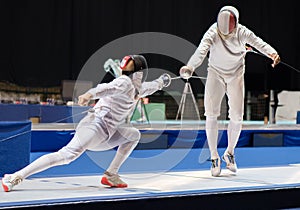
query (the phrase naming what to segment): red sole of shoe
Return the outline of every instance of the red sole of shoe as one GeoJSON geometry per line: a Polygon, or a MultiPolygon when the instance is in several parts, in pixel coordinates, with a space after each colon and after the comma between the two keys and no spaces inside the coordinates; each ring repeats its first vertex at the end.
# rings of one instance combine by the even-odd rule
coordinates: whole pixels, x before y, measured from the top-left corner
{"type": "Polygon", "coordinates": [[[122,184],[114,185],[108,181],[106,177],[102,177],[101,182],[101,184],[111,186],[109,187],[122,188],[126,188],[127,186],[127,184],[122,184]]]}
{"type": "Polygon", "coordinates": [[[7,186],[2,183],[2,186],[5,192],[8,192],[9,190],[7,186]]]}

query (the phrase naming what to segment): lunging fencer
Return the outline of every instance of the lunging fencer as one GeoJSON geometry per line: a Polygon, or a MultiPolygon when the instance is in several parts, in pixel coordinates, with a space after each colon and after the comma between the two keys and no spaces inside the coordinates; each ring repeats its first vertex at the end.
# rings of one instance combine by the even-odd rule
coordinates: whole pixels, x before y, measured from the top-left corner
{"type": "Polygon", "coordinates": [[[239,23],[239,12],[234,6],[223,6],[220,10],[217,16],[217,21],[211,25],[202,38],[199,45],[185,66],[181,67],[180,72],[181,77],[186,78],[192,75],[196,68],[200,66],[209,51],[208,65],[207,69],[208,73],[205,88],[204,102],[206,121],[206,133],[212,162],[211,167],[211,172],[212,176],[219,176],[221,173],[221,164],[222,162],[217,150],[218,138],[218,123],[217,119],[220,114],[221,103],[226,93],[228,100],[229,111],[228,112],[229,122],[227,130],[228,138],[228,145],[222,157],[225,162],[228,169],[233,172],[237,172],[237,165],[235,159],[234,151],[240,135],[244,111],[244,79],[245,67],[246,45],[250,45],[266,56],[273,60],[272,66],[274,67],[280,62],[280,58],[276,50],[256,35],[249,29],[245,26],[239,23]]]}
{"type": "Polygon", "coordinates": [[[148,70],[146,59],[141,55],[130,55],[124,57],[120,64],[122,75],[107,83],[102,83],[91,89],[79,97],[78,104],[83,106],[87,105],[91,99],[99,99],[93,109],[79,122],[74,136],[68,144],[56,152],[50,153],[40,157],[24,168],[12,174],[5,175],[2,179],[2,185],[5,192],[10,191],[23,180],[29,176],[45,170],[51,167],[67,164],[73,161],[87,150],[94,151],[102,151],[111,149],[118,147],[114,158],[108,168],[104,173],[101,180],[102,184],[107,186],[120,188],[127,187],[127,184],[122,180],[118,174],[119,169],[132,152],[137,145],[141,136],[139,130],[130,126],[124,126],[128,117],[134,111],[137,101],[141,98],[151,94],[169,85],[171,81],[170,76],[165,73],[155,80],[147,82],[144,81],[145,74],[148,70]]]}

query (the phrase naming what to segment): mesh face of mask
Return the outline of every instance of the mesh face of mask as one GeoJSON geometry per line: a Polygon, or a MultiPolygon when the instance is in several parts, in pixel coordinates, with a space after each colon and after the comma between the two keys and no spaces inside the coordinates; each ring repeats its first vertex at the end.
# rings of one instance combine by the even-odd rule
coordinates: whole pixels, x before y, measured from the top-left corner
{"type": "Polygon", "coordinates": [[[236,27],[236,19],[235,15],[231,12],[227,10],[222,10],[218,15],[217,23],[218,27],[218,29],[223,35],[227,35],[233,32],[233,31],[236,27]]]}
{"type": "Polygon", "coordinates": [[[145,57],[141,55],[129,55],[125,56],[122,60],[120,64],[120,67],[122,70],[125,69],[125,68],[129,62],[129,61],[133,60],[134,62],[134,72],[145,69],[148,69],[148,67],[145,57]]]}
{"type": "Polygon", "coordinates": [[[123,75],[124,74],[128,76],[136,72],[141,72],[143,73],[143,77],[142,81],[143,83],[146,79],[148,74],[148,67],[147,62],[144,56],[140,55],[128,55],[124,57],[120,63],[120,67],[122,70],[125,69],[125,68],[129,62],[129,61],[133,60],[134,64],[134,70],[130,72],[131,71],[125,72],[127,71],[123,71],[123,75]]]}
{"type": "Polygon", "coordinates": [[[138,95],[140,91],[141,85],[146,79],[148,74],[148,66],[145,57],[141,55],[128,55],[123,58],[120,64],[120,68],[123,69],[125,69],[126,65],[128,64],[130,60],[133,60],[134,64],[134,70],[132,71],[123,71],[123,73],[131,78],[136,90],[136,95],[138,95]]]}

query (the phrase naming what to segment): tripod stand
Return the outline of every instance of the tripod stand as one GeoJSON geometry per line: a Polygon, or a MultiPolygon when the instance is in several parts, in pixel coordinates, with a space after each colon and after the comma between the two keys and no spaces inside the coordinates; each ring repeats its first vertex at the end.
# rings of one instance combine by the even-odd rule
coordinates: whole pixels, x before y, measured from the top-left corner
{"type": "Polygon", "coordinates": [[[190,83],[187,79],[185,84],[181,99],[178,110],[176,117],[176,121],[178,118],[180,112],[181,117],[181,121],[183,119],[184,109],[185,109],[186,97],[189,93],[190,94],[192,98],[194,107],[195,108],[198,119],[199,120],[200,120],[200,116],[196,101],[191,87],[190,83]]]}
{"type": "Polygon", "coordinates": [[[142,98],[140,98],[138,102],[137,102],[131,117],[130,120],[131,121],[133,120],[134,114],[137,111],[141,112],[140,113],[140,118],[139,122],[142,122],[140,123],[147,121],[149,124],[149,119],[145,104],[144,103],[142,98]],[[138,110],[138,106],[140,105],[140,110],[138,110]]]}

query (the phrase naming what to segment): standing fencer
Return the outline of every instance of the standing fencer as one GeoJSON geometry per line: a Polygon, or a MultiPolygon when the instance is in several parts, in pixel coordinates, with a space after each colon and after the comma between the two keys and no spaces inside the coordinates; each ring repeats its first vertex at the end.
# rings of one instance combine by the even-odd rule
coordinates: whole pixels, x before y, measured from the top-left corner
{"type": "Polygon", "coordinates": [[[234,6],[225,6],[220,9],[217,17],[217,21],[211,25],[202,38],[199,45],[194,53],[189,59],[187,64],[179,70],[181,77],[185,78],[192,75],[195,69],[200,66],[209,52],[207,81],[206,79],[204,101],[206,121],[206,133],[212,162],[211,169],[212,176],[219,176],[221,172],[221,160],[217,150],[218,138],[218,123],[217,119],[220,114],[221,102],[226,93],[228,98],[229,114],[230,119],[227,130],[228,136],[228,145],[222,157],[225,162],[228,169],[233,172],[237,172],[237,167],[234,156],[234,151],[238,141],[241,130],[244,111],[244,77],[245,67],[246,45],[250,45],[273,60],[272,66],[274,67],[280,62],[280,58],[276,50],[257,36],[250,30],[239,22],[239,12],[234,6]]]}
{"type": "Polygon", "coordinates": [[[67,164],[73,161],[87,150],[96,151],[103,151],[118,147],[114,158],[101,179],[101,183],[113,187],[127,187],[126,183],[119,178],[118,171],[121,166],[131,153],[138,143],[140,138],[140,132],[136,128],[124,125],[128,116],[132,113],[139,98],[152,94],[157,91],[170,84],[171,80],[169,74],[164,74],[155,80],[148,82],[143,81],[144,72],[148,70],[146,59],[141,55],[125,56],[120,64],[120,68],[122,71],[122,75],[107,83],[98,84],[96,87],[89,90],[84,94],[79,97],[78,105],[87,105],[91,99],[99,99],[93,109],[79,123],[76,129],[75,135],[69,143],[58,151],[42,156],[24,168],[12,174],[5,175],[2,179],[2,185],[5,192],[10,191],[23,180],[31,175],[55,166],[67,164]]]}

